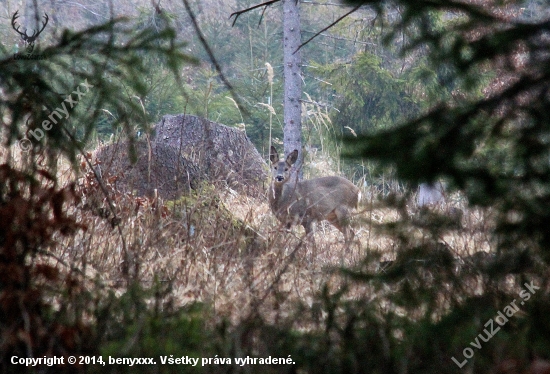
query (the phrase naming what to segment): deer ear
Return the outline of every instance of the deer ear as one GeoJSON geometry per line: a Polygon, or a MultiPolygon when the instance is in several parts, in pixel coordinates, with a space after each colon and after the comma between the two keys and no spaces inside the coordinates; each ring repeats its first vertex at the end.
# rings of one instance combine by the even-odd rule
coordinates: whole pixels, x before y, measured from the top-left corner
{"type": "Polygon", "coordinates": [[[273,163],[277,162],[279,160],[279,156],[277,151],[274,146],[271,146],[270,151],[270,161],[273,163]]]}
{"type": "Polygon", "coordinates": [[[298,157],[298,150],[295,150],[287,156],[287,158],[286,162],[290,165],[292,165],[297,161],[298,157]]]}

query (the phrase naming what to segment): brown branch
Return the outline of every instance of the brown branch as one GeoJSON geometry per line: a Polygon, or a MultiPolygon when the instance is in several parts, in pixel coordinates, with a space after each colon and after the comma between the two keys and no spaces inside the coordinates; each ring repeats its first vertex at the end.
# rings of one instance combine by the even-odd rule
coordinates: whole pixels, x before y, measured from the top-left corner
{"type": "MultiPolygon", "coordinates": [[[[282,0],[270,0],[263,3],[255,5],[249,8],[235,12],[234,12],[230,15],[229,19],[235,15],[235,18],[232,24],[232,26],[234,26],[239,16],[250,11],[258,8],[263,7],[267,8],[267,6],[269,6],[282,0]]],[[[262,16],[263,18],[263,14],[262,12],[262,16]]],[[[265,13],[265,8],[264,11],[265,13]]]]}
{"type": "Polygon", "coordinates": [[[326,31],[337,24],[338,23],[343,19],[354,12],[358,10],[361,6],[362,5],[357,5],[357,6],[353,8],[353,9],[342,16],[328,26],[324,28],[318,32],[306,41],[299,46],[293,53],[294,54],[300,50],[300,49],[311,41],[319,35],[325,31],[326,31]]]}

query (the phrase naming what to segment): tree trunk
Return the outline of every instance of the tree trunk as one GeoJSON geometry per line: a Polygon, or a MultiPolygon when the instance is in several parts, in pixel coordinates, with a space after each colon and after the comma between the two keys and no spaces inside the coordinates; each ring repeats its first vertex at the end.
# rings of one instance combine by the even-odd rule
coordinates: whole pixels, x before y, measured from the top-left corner
{"type": "Polygon", "coordinates": [[[301,35],[300,20],[298,4],[297,0],[282,0],[283,4],[283,54],[284,76],[284,147],[285,157],[295,149],[299,151],[298,161],[294,164],[300,178],[302,174],[301,170],[303,161],[302,146],[301,117],[301,95],[302,91],[301,60],[300,51],[296,51],[301,43],[301,35]]]}

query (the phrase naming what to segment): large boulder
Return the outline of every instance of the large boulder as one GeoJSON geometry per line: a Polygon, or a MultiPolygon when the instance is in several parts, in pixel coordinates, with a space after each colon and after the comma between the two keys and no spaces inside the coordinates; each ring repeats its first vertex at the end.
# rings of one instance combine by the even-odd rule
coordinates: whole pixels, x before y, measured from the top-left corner
{"type": "Polygon", "coordinates": [[[226,185],[235,190],[254,196],[263,194],[268,168],[261,156],[243,131],[191,115],[165,115],[154,129],[153,143],[169,146],[198,166],[200,173],[212,183],[218,185],[226,185]]]}
{"type": "Polygon", "coordinates": [[[109,144],[97,150],[94,155],[97,165],[97,170],[102,177],[114,178],[113,184],[116,190],[123,192],[131,192],[139,196],[155,196],[155,189],[160,197],[171,200],[176,199],[196,186],[201,178],[198,167],[181,155],[173,148],[168,145],[159,143],[148,143],[144,138],[135,142],[135,148],[137,159],[134,164],[130,160],[128,141],[109,144]]]}
{"type": "Polygon", "coordinates": [[[132,192],[140,196],[153,196],[156,189],[159,196],[165,199],[175,200],[190,189],[198,187],[202,181],[206,181],[220,188],[228,187],[238,192],[253,196],[259,196],[265,193],[264,184],[267,177],[267,165],[246,135],[240,130],[191,115],[165,115],[154,128],[153,135],[147,140],[142,138],[136,141],[135,146],[137,162],[132,164],[128,153],[130,148],[127,140],[103,146],[94,152],[94,158],[98,161],[98,170],[102,176],[116,176],[115,188],[122,192],[132,192]]]}

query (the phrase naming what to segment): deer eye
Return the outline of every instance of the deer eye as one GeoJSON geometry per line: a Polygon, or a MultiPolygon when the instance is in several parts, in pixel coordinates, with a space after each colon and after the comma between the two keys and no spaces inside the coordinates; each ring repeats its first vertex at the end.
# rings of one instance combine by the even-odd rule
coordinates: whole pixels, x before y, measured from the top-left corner
{"type": "Polygon", "coordinates": [[[290,169],[286,168],[285,167],[285,171],[288,171],[290,169]]]}
{"type": "Polygon", "coordinates": [[[274,170],[277,170],[277,167],[275,165],[274,170]]]}

